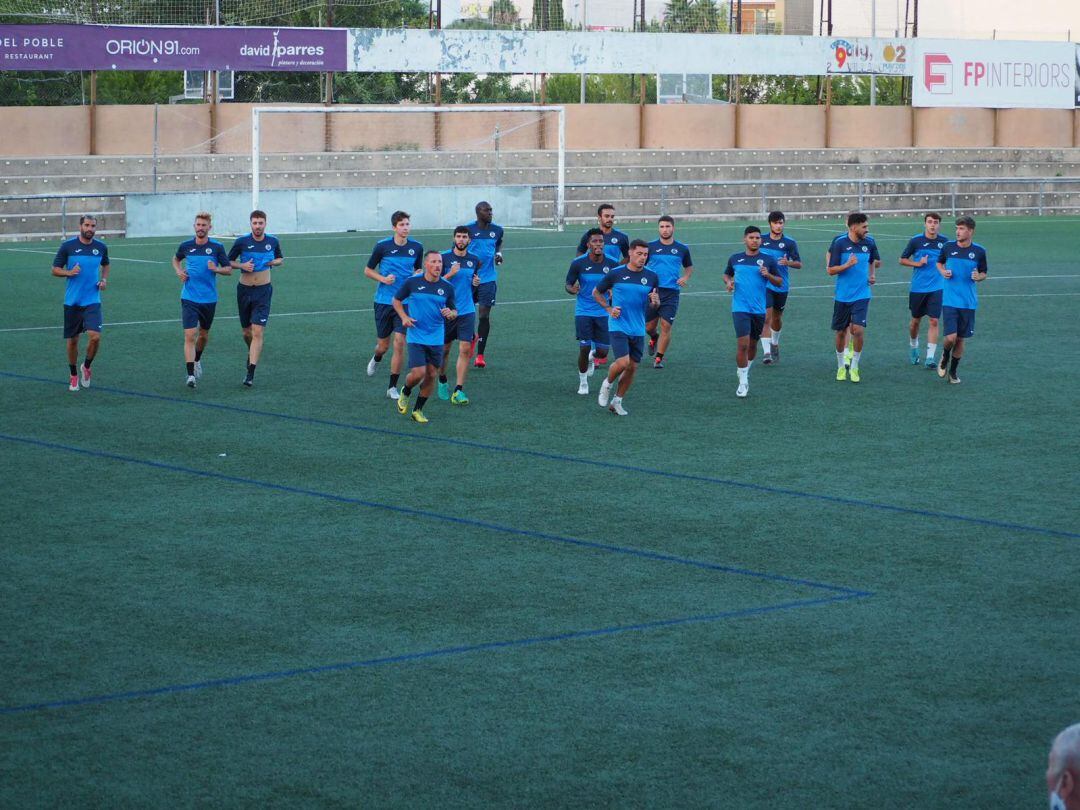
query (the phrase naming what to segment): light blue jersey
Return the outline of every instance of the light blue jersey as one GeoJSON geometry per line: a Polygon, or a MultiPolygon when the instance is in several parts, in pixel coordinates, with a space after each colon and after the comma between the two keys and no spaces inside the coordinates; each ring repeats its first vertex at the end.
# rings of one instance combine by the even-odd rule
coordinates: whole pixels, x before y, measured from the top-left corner
{"type": "Polygon", "coordinates": [[[444,308],[455,309],[455,297],[452,283],[443,279],[433,282],[428,281],[422,274],[407,278],[394,297],[405,305],[409,316],[415,320],[415,325],[407,329],[406,342],[442,347],[444,343],[446,321],[441,311],[444,308]]]}
{"type": "Polygon", "coordinates": [[[575,316],[604,317],[606,312],[601,305],[596,302],[593,296],[593,291],[597,285],[613,268],[614,264],[605,256],[603,260],[595,264],[587,254],[576,258],[571,264],[566,277],[566,286],[572,286],[576,281],[580,285],[575,304],[575,316]]]}
{"type": "Polygon", "coordinates": [[[53,266],[71,270],[77,265],[80,269],[79,275],[67,277],[64,304],[68,306],[86,306],[101,303],[100,291],[97,285],[101,281],[100,268],[109,266],[108,250],[105,244],[96,238],[89,244],[83,244],[79,238],[75,237],[62,243],[53,261],[53,266]]]}
{"type": "Polygon", "coordinates": [[[921,267],[912,268],[911,293],[925,293],[943,290],[944,280],[938,271],[936,265],[942,250],[947,240],[939,235],[932,239],[924,234],[913,236],[902,253],[901,258],[917,262],[926,257],[926,264],[921,267]]]}
{"type": "Polygon", "coordinates": [[[473,296],[473,288],[472,283],[473,277],[478,271],[481,262],[476,255],[467,251],[465,257],[457,256],[452,249],[442,254],[444,279],[449,281],[453,287],[459,315],[468,315],[476,312],[473,296]],[[452,278],[446,279],[446,275],[454,263],[458,263],[461,267],[452,278]]]}
{"type": "Polygon", "coordinates": [[[942,304],[948,307],[977,310],[978,300],[975,281],[971,278],[972,272],[988,273],[986,252],[980,245],[973,243],[966,247],[961,247],[954,240],[945,244],[937,260],[953,273],[950,279],[943,279],[944,285],[942,304]]]}
{"type": "Polygon", "coordinates": [[[197,303],[214,303],[218,302],[217,283],[217,275],[207,266],[211,261],[219,268],[229,267],[229,260],[222,243],[210,240],[200,246],[194,238],[180,244],[175,254],[176,259],[183,261],[188,278],[184,283],[181,292],[181,299],[197,303]]]}
{"type": "Polygon", "coordinates": [[[470,234],[470,240],[469,250],[480,259],[481,264],[479,274],[481,283],[497,282],[497,273],[494,261],[495,254],[501,251],[504,232],[502,227],[493,223],[481,226],[479,222],[474,220],[466,225],[470,234]]]}
{"type": "Polygon", "coordinates": [[[664,244],[658,239],[648,243],[649,254],[646,266],[655,273],[659,280],[659,287],[667,289],[679,289],[678,280],[682,275],[684,269],[693,266],[689,248],[681,242],[674,241],[670,244],[664,244]]]}
{"type": "Polygon", "coordinates": [[[749,255],[745,251],[731,255],[724,274],[734,279],[734,290],[732,300],[732,312],[740,312],[761,315],[766,314],[766,292],[768,280],[759,272],[764,266],[772,275],[779,275],[779,268],[774,258],[760,252],[755,255],[749,255]]]}
{"type": "Polygon", "coordinates": [[[774,292],[789,293],[789,272],[787,266],[779,264],[779,260],[786,257],[790,261],[801,262],[796,241],[783,234],[778,238],[773,238],[770,233],[761,243],[760,252],[775,259],[777,263],[778,274],[782,279],[782,283],[776,286],[767,281],[767,288],[774,292]]]}
{"type": "Polygon", "coordinates": [[[640,337],[645,335],[645,316],[648,305],[649,294],[659,286],[659,280],[652,270],[632,271],[625,264],[614,268],[599,281],[595,289],[602,294],[611,293],[611,306],[620,308],[620,316],[616,318],[609,316],[608,320],[609,330],[640,337]]]}
{"type": "Polygon", "coordinates": [[[375,292],[374,302],[378,304],[390,304],[406,280],[422,267],[423,246],[415,240],[407,239],[405,245],[398,245],[392,236],[377,242],[365,267],[378,270],[383,276],[395,276],[392,285],[379,282],[375,292]]]}
{"type": "Polygon", "coordinates": [[[230,261],[238,260],[242,263],[252,262],[255,268],[251,271],[240,271],[243,272],[259,272],[269,268],[272,260],[283,257],[278,239],[270,234],[264,234],[262,240],[257,240],[249,233],[236,239],[228,254],[230,261]]]}
{"type": "Polygon", "coordinates": [[[829,267],[844,265],[852,255],[856,257],[856,264],[836,276],[835,289],[835,300],[845,303],[872,298],[869,281],[869,275],[872,262],[881,260],[874,240],[868,236],[858,242],[852,240],[845,234],[834,239],[830,248],[829,267]]]}

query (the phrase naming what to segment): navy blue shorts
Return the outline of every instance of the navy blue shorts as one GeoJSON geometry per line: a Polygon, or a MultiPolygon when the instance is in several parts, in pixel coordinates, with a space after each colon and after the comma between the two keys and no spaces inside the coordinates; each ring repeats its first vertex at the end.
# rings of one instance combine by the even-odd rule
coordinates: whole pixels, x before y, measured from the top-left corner
{"type": "Polygon", "coordinates": [[[204,330],[210,329],[215,316],[216,302],[206,303],[200,303],[181,298],[182,314],[182,325],[185,330],[200,327],[204,330]]]}
{"type": "Polygon", "coordinates": [[[448,344],[455,340],[463,342],[471,342],[475,334],[475,321],[476,317],[475,313],[470,313],[462,315],[460,313],[457,318],[451,321],[447,321],[444,328],[445,338],[444,342],[448,344]]]}
{"type": "Polygon", "coordinates": [[[834,301],[834,307],[832,321],[832,331],[844,331],[850,325],[866,326],[870,298],[848,302],[834,301]]]}
{"type": "Polygon", "coordinates": [[[270,312],[272,293],[272,283],[259,286],[237,285],[237,300],[240,324],[243,329],[247,329],[253,324],[263,326],[267,324],[270,312]]]}
{"type": "Polygon", "coordinates": [[[430,365],[437,367],[441,365],[443,357],[443,346],[440,345],[436,346],[407,342],[408,358],[408,365],[410,369],[430,365]]]}
{"type": "Polygon", "coordinates": [[[575,315],[575,327],[576,337],[581,345],[590,345],[607,348],[610,344],[610,337],[607,316],[589,316],[575,315]]]}
{"type": "Polygon", "coordinates": [[[975,310],[971,309],[942,306],[942,312],[943,328],[941,334],[946,335],[954,334],[959,338],[967,339],[973,336],[975,329],[975,310]]]}
{"type": "Polygon", "coordinates": [[[766,308],[778,311],[783,312],[785,308],[788,296],[788,292],[778,292],[766,287],[766,308]]]}
{"type": "Polygon", "coordinates": [[[931,292],[909,293],[909,309],[913,318],[920,318],[926,316],[937,319],[941,317],[943,291],[939,290],[931,292]]]}
{"type": "Polygon", "coordinates": [[[490,308],[494,306],[496,301],[497,282],[492,281],[483,283],[474,288],[476,292],[475,300],[476,306],[490,308]]]}
{"type": "Polygon", "coordinates": [[[628,355],[631,361],[635,362],[639,362],[643,356],[644,342],[644,336],[638,336],[628,335],[619,331],[611,330],[610,333],[611,348],[615,358],[618,359],[628,355]]]}
{"type": "Polygon", "coordinates": [[[374,314],[378,339],[385,339],[395,332],[402,334],[406,334],[406,329],[403,325],[400,318],[392,305],[388,304],[374,303],[374,314]]]}
{"type": "Polygon", "coordinates": [[[759,339],[762,333],[765,322],[765,315],[743,312],[733,312],[732,315],[736,337],[740,338],[748,336],[753,340],[759,339]]]}
{"type": "Polygon", "coordinates": [[[680,289],[662,288],[657,288],[660,301],[659,307],[647,306],[646,322],[650,322],[658,318],[662,318],[670,323],[674,322],[679,307],[680,289]]]}
{"type": "Polygon", "coordinates": [[[68,339],[76,337],[84,331],[101,332],[103,325],[101,306],[99,303],[84,306],[72,305],[64,305],[64,338],[68,339]]]}

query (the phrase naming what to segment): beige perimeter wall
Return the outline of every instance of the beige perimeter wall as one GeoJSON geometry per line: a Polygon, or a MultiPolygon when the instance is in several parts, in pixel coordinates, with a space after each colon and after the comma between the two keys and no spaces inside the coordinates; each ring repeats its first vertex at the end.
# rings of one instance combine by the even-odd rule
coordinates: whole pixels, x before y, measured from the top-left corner
{"type": "MultiPolygon", "coordinates": [[[[1080,110],[1016,110],[774,105],[681,105],[589,104],[566,106],[566,144],[572,150],[780,148],[1025,147],[1064,148],[1080,145],[1080,110]]],[[[376,116],[311,114],[263,116],[261,142],[264,153],[307,153],[329,151],[426,150],[435,148],[488,150],[497,128],[503,150],[551,148],[557,144],[557,116],[526,113],[477,113],[435,116],[427,113],[394,113],[376,116]]],[[[227,103],[213,109],[208,105],[161,105],[156,109],[158,154],[250,154],[252,105],[227,103]]],[[[0,107],[0,157],[78,156],[91,154],[90,109],[83,107],[0,107]]],[[[151,155],[154,147],[155,109],[152,105],[98,106],[95,115],[94,153],[104,155],[151,155]]]]}

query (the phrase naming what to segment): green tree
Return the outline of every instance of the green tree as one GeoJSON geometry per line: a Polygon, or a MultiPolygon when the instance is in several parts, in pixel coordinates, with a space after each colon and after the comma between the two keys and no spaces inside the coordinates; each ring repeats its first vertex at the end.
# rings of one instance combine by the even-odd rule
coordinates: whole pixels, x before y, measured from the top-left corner
{"type": "Polygon", "coordinates": [[[535,0],[532,15],[532,29],[542,31],[565,29],[565,21],[562,0],[535,0]]]}
{"type": "Polygon", "coordinates": [[[670,32],[726,32],[728,28],[727,13],[712,0],[670,0],[665,6],[661,29],[670,32]]]}

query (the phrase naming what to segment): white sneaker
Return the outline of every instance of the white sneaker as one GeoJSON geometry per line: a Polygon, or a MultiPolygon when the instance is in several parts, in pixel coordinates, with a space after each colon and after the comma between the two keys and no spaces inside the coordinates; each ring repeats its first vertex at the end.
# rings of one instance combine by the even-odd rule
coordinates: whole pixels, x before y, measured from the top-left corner
{"type": "Polygon", "coordinates": [[[589,395],[589,387],[587,381],[584,380],[579,383],[579,387],[577,393],[580,395],[589,395]]]}
{"type": "Polygon", "coordinates": [[[592,350],[590,350],[588,358],[588,363],[587,374],[590,378],[594,375],[596,366],[595,363],[595,352],[592,350]]]}
{"type": "Polygon", "coordinates": [[[600,407],[607,407],[611,396],[611,385],[605,380],[601,385],[598,397],[598,403],[600,407]]]}
{"type": "Polygon", "coordinates": [[[627,416],[628,412],[623,408],[621,400],[615,399],[609,407],[609,411],[614,414],[620,416],[627,416]]]}
{"type": "Polygon", "coordinates": [[[187,387],[194,389],[197,385],[196,380],[196,376],[192,375],[188,375],[186,379],[186,383],[187,387]]]}
{"type": "Polygon", "coordinates": [[[366,369],[367,376],[373,376],[376,372],[377,368],[377,364],[373,355],[367,364],[366,369]]]}
{"type": "Polygon", "coordinates": [[[195,360],[194,363],[194,377],[197,379],[201,379],[203,372],[201,362],[201,360],[195,360]]]}
{"type": "Polygon", "coordinates": [[[386,397],[392,400],[399,400],[399,393],[396,387],[391,386],[386,392],[386,397]]]}
{"type": "Polygon", "coordinates": [[[82,388],[89,388],[91,384],[91,376],[92,374],[91,369],[84,365],[80,367],[80,380],[82,388]]]}
{"type": "Polygon", "coordinates": [[[76,392],[79,390],[79,378],[77,374],[75,375],[70,375],[69,386],[69,391],[76,392]]]}
{"type": "Polygon", "coordinates": [[[749,387],[748,383],[744,382],[740,382],[737,388],[736,395],[738,397],[743,398],[747,396],[749,387]]]}

